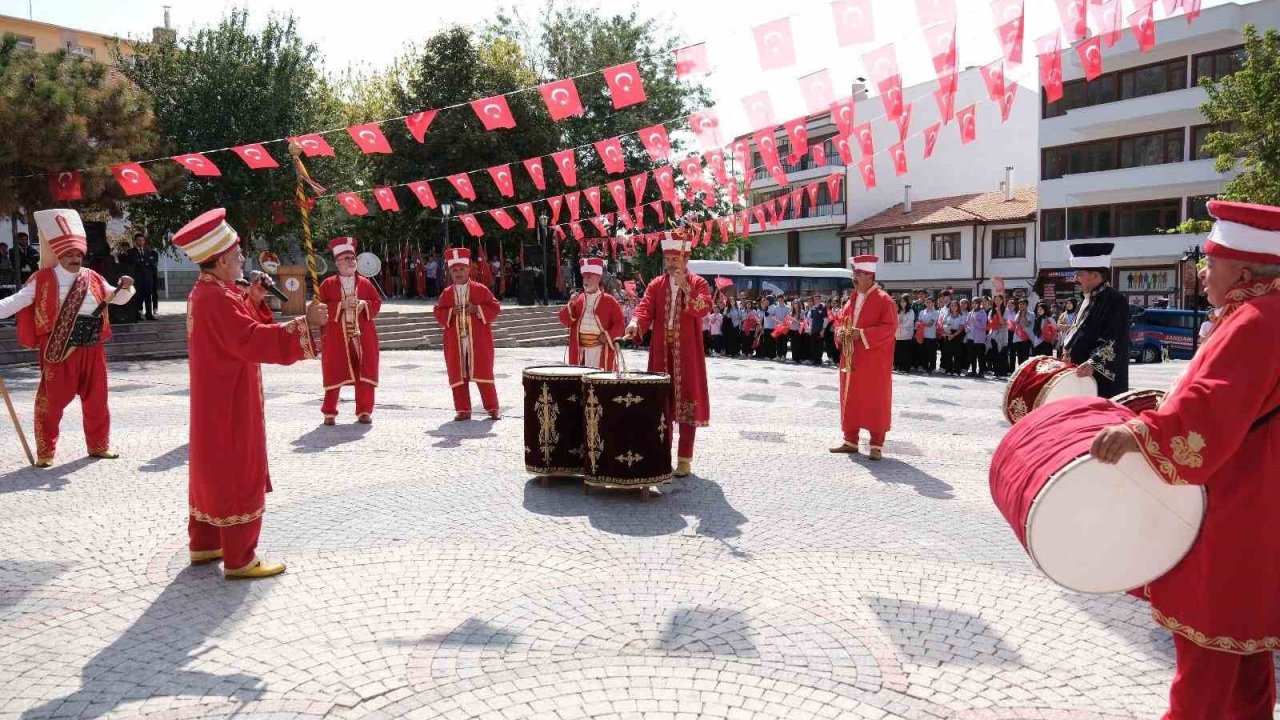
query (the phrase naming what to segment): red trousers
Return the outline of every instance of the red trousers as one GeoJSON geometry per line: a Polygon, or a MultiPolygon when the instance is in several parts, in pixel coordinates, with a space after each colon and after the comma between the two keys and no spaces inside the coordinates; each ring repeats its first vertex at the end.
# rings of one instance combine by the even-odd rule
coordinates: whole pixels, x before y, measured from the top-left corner
{"type": "Polygon", "coordinates": [[[261,527],[261,517],[244,524],[221,527],[201,522],[189,517],[189,532],[190,550],[196,552],[222,549],[224,566],[228,569],[235,570],[242,568],[253,562],[261,527]]]}
{"type": "MultiPolygon", "coordinates": [[[[489,382],[477,382],[483,406],[486,411],[496,411],[500,408],[495,384],[489,382]]],[[[452,388],[455,411],[471,413],[470,383],[464,383],[452,388]]]]}
{"type": "Polygon", "coordinates": [[[1176,654],[1176,670],[1170,693],[1170,709],[1164,716],[1164,720],[1271,720],[1276,700],[1273,653],[1265,652],[1249,655],[1239,655],[1206,649],[1179,635],[1174,635],[1176,654]]]}
{"type": "MultiPolygon", "coordinates": [[[[693,456],[697,426],[689,424],[679,423],[679,438],[677,452],[677,457],[682,459],[692,460],[693,456]]],[[[669,449],[675,434],[676,423],[668,422],[667,427],[667,443],[669,449]]]]}
{"type": "Polygon", "coordinates": [[[36,392],[34,423],[38,459],[52,459],[56,452],[60,422],[65,409],[76,396],[80,397],[86,446],[90,453],[110,450],[110,416],[108,408],[108,388],[105,356],[101,344],[79,347],[62,363],[46,363],[44,359],[44,342],[40,350],[41,378],[36,392]]]}
{"type": "MultiPolygon", "coordinates": [[[[883,432],[870,432],[870,447],[879,449],[883,449],[885,438],[887,433],[883,432]]],[[[844,440],[852,445],[857,446],[860,440],[860,430],[856,430],[852,435],[846,434],[844,440]]]]}
{"type": "MultiPolygon", "coordinates": [[[[375,393],[375,385],[363,382],[354,383],[355,391],[355,412],[357,416],[365,414],[371,415],[374,409],[375,393]]],[[[321,410],[325,418],[337,417],[340,388],[333,388],[325,392],[321,410]]]]}

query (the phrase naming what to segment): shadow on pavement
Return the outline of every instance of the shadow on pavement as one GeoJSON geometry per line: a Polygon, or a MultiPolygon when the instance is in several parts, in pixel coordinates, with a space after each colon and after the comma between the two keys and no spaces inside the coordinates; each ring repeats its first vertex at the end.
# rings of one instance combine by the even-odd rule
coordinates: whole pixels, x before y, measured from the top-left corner
{"type": "Polygon", "coordinates": [[[989,666],[1006,667],[1023,665],[1019,653],[1004,642],[981,617],[968,613],[902,599],[870,596],[865,601],[877,616],[887,635],[906,658],[928,664],[946,663],[968,666],[989,666]]]}
{"type": "Polygon", "coordinates": [[[142,472],[164,472],[187,464],[189,455],[189,444],[184,444],[148,461],[138,469],[142,472]]]}
{"type": "MultiPolygon", "coordinates": [[[[875,479],[881,483],[906,485],[913,488],[919,495],[932,499],[947,500],[954,499],[953,488],[950,484],[913,466],[891,457],[886,457],[880,461],[872,461],[861,455],[848,455],[851,460],[868,470],[875,479]]],[[[892,452],[891,444],[885,451],[892,452]]]]}
{"type": "Polygon", "coordinates": [[[307,454],[321,452],[337,446],[357,441],[364,437],[372,428],[371,424],[349,423],[330,426],[322,425],[304,434],[293,441],[294,452],[307,454]]]}
{"type": "Polygon", "coordinates": [[[441,424],[434,430],[428,431],[426,435],[439,439],[431,446],[439,448],[458,448],[462,446],[463,441],[474,440],[491,437],[496,437],[493,427],[497,421],[487,417],[463,421],[449,421],[441,424]]]}
{"type": "Polygon", "coordinates": [[[48,492],[60,491],[69,483],[68,476],[97,460],[86,456],[63,464],[55,464],[52,468],[43,469],[27,466],[0,476],[0,494],[42,489],[48,492]]]}

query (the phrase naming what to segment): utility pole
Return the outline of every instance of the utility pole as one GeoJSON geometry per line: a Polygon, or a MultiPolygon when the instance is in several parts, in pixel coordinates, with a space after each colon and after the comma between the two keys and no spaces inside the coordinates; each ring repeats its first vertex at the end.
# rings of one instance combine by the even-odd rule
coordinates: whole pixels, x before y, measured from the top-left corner
{"type": "Polygon", "coordinates": [[[1182,258],[1184,262],[1192,262],[1194,269],[1194,292],[1191,300],[1194,316],[1194,324],[1192,340],[1193,348],[1193,357],[1198,351],[1201,321],[1200,316],[1200,288],[1199,265],[1204,256],[1199,245],[1189,248],[1182,258]]]}

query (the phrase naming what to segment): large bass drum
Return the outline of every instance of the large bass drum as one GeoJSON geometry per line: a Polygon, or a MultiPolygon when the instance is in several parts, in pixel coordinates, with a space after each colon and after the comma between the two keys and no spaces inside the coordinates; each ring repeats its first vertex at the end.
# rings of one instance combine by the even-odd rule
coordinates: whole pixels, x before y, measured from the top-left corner
{"type": "Polygon", "coordinates": [[[1097,382],[1091,377],[1076,376],[1076,366],[1069,362],[1045,356],[1033,356],[1021,364],[1015,371],[1006,386],[1002,402],[1002,406],[1006,419],[1012,424],[1016,423],[1030,412],[1043,405],[1067,398],[1083,396],[1097,396],[1097,382]]]}
{"type": "Polygon", "coordinates": [[[589,487],[640,488],[646,498],[649,487],[669,482],[672,476],[671,455],[666,410],[671,390],[671,380],[668,374],[640,372],[594,372],[583,377],[585,434],[584,454],[582,468],[589,487]]]}
{"type": "Polygon", "coordinates": [[[582,377],[597,370],[596,368],[572,366],[536,366],[523,370],[524,402],[524,441],[526,470],[536,475],[580,475],[583,470],[584,415],[582,377]]]}

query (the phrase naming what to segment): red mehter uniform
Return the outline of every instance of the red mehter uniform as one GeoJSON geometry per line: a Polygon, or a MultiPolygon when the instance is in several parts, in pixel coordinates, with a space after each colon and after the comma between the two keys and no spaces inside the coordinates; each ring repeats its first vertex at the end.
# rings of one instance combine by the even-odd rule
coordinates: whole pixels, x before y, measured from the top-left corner
{"type": "MultiPolygon", "coordinates": [[[[617,369],[617,349],[613,341],[621,339],[625,330],[625,320],[621,306],[613,296],[599,289],[594,293],[582,292],[561,308],[559,315],[560,322],[569,328],[568,364],[595,367],[611,371],[617,369]]],[[[594,274],[598,277],[602,276],[604,261],[599,258],[584,258],[579,262],[582,274],[594,274]]]]}
{"type": "MultiPolygon", "coordinates": [[[[493,368],[494,356],[492,324],[500,312],[500,305],[487,288],[473,280],[461,285],[449,283],[444,287],[434,307],[435,317],[444,330],[443,334],[446,365],[457,414],[469,416],[471,409],[469,382],[475,382],[479,389],[484,409],[496,417],[499,411],[493,368]],[[478,312],[472,314],[472,307],[478,312]]],[[[466,248],[448,248],[445,254],[447,268],[470,264],[470,251],[466,248]]]]}
{"type": "MultiPolygon", "coordinates": [[[[373,412],[379,373],[379,341],[374,321],[381,307],[381,298],[372,282],[356,273],[349,277],[333,275],[320,283],[319,298],[328,308],[328,321],[323,333],[321,362],[325,393],[322,412],[327,421],[337,417],[340,387],[355,385],[355,414],[364,422],[373,412]],[[348,313],[346,297],[355,295],[358,309],[348,313]]],[[[353,237],[339,237],[331,241],[329,247],[335,258],[349,254],[355,256],[357,244],[353,237]]]]}
{"type": "MultiPolygon", "coordinates": [[[[230,571],[247,569],[257,563],[255,552],[265,506],[265,493],[270,490],[260,363],[289,364],[301,359],[315,357],[316,351],[304,317],[277,326],[265,304],[252,308],[243,289],[208,274],[201,274],[189,296],[187,312],[190,382],[189,497],[189,533],[192,558],[221,550],[225,568],[230,571]]],[[[237,247],[238,235],[225,223],[223,210],[217,209],[198,217],[177,233],[173,240],[199,265],[237,247]]]]}
{"type": "MultiPolygon", "coordinates": [[[[841,426],[845,443],[857,446],[861,429],[870,432],[870,446],[873,451],[882,451],[885,436],[891,426],[892,392],[892,367],[897,319],[896,306],[890,295],[876,285],[866,293],[855,293],[841,310],[836,330],[841,349],[839,378],[840,388],[841,426]],[[855,338],[853,331],[860,330],[862,335],[855,338]]],[[[876,273],[876,256],[858,256],[852,260],[854,272],[876,273]]]]}
{"type": "MultiPolygon", "coordinates": [[[[116,290],[93,270],[82,268],[74,274],[60,266],[58,257],[73,251],[85,252],[87,245],[81,219],[75,210],[53,209],[35,212],[40,241],[42,269],[33,274],[17,293],[0,301],[0,317],[8,317],[17,312],[18,340],[24,347],[37,348],[41,374],[35,401],[34,425],[38,466],[47,467],[52,464],[59,436],[60,421],[67,405],[78,395],[81,399],[85,439],[89,455],[97,457],[117,457],[110,445],[110,424],[107,371],[103,343],[112,336],[109,321],[104,311],[99,340],[91,345],[74,346],[70,342],[71,331],[78,315],[89,315],[116,290]]],[[[118,292],[112,300],[114,304],[126,304],[134,294],[133,287],[118,292]]]]}
{"type": "MultiPolygon", "coordinates": [[[[1207,510],[1198,539],[1178,566],[1145,588],[1155,621],[1175,634],[1177,663],[1168,718],[1270,718],[1276,698],[1272,651],[1280,650],[1280,472],[1280,330],[1280,278],[1264,278],[1239,285],[1230,291],[1227,302],[1217,310],[1211,333],[1173,390],[1157,409],[1146,411],[1126,425],[1151,468],[1167,483],[1201,485],[1207,492],[1207,510]]],[[[1205,248],[1210,257],[1272,265],[1280,264],[1280,208],[1211,201],[1208,209],[1218,220],[1205,248]]]]}

